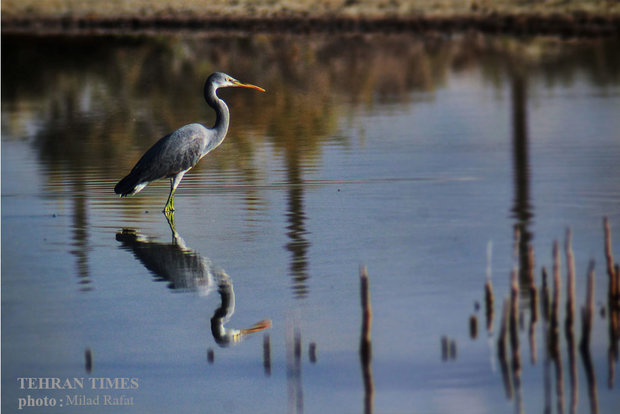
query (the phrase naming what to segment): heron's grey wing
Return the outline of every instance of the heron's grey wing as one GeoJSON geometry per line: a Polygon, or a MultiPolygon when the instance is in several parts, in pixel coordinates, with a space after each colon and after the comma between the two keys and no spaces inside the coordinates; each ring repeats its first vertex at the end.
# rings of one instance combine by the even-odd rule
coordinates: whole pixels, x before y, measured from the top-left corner
{"type": "Polygon", "coordinates": [[[204,146],[207,130],[203,126],[195,127],[191,124],[181,128],[162,138],[149,149],[138,162],[130,174],[140,177],[139,182],[150,182],[161,178],[172,177],[182,171],[189,170],[200,160],[204,146]]]}
{"type": "Polygon", "coordinates": [[[191,249],[186,249],[174,243],[164,243],[148,240],[132,230],[124,229],[116,235],[116,240],[122,243],[121,247],[132,252],[139,261],[159,280],[169,282],[169,288],[179,291],[192,290],[198,290],[202,293],[208,293],[215,285],[212,274],[210,261],[191,249]]]}

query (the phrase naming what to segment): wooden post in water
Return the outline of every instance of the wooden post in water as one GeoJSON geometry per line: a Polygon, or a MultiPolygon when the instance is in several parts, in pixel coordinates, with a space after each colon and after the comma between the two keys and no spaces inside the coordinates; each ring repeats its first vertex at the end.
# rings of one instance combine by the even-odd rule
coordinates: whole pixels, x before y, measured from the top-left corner
{"type": "Polygon", "coordinates": [[[547,269],[543,265],[541,273],[542,280],[541,291],[541,298],[540,303],[541,311],[543,318],[545,322],[549,320],[550,312],[549,298],[548,277],[547,269]]]}
{"type": "Polygon", "coordinates": [[[538,318],[538,310],[537,306],[538,294],[536,285],[535,280],[535,258],[533,246],[529,244],[528,249],[528,258],[527,262],[528,266],[527,271],[531,301],[530,307],[531,313],[531,318],[533,322],[536,322],[538,318]]]}
{"type": "Polygon", "coordinates": [[[591,333],[594,311],[594,292],[595,284],[594,265],[594,261],[591,261],[589,266],[587,283],[586,302],[581,311],[582,321],[582,332],[580,344],[580,349],[589,351],[591,333]]]}
{"type": "Polygon", "coordinates": [[[516,224],[514,227],[514,231],[513,238],[514,236],[513,244],[514,242],[513,251],[513,267],[518,267],[519,261],[519,247],[521,239],[521,233],[520,229],[516,224]]]}
{"type": "Polygon", "coordinates": [[[530,302],[530,314],[529,337],[530,357],[531,364],[536,364],[537,360],[537,353],[535,332],[535,328],[538,318],[538,292],[536,287],[534,274],[535,270],[534,250],[532,245],[528,245],[528,266],[527,273],[529,282],[530,302]]]}
{"type": "Polygon", "coordinates": [[[590,400],[590,405],[591,413],[598,414],[598,399],[596,385],[596,378],[593,364],[592,363],[590,349],[590,340],[594,311],[594,290],[595,284],[594,261],[591,261],[589,266],[588,275],[586,301],[581,313],[582,319],[582,335],[580,343],[580,351],[588,384],[588,392],[590,400]]]}
{"type": "Polygon", "coordinates": [[[509,325],[509,332],[510,338],[511,348],[513,352],[518,348],[519,342],[518,331],[519,309],[519,289],[518,270],[515,266],[512,271],[511,276],[510,304],[509,325]]]}
{"type": "Polygon", "coordinates": [[[469,323],[470,338],[472,339],[476,339],[477,337],[478,330],[477,325],[477,318],[475,314],[474,314],[470,316],[469,323]]]}
{"type": "Polygon", "coordinates": [[[486,272],[485,295],[485,307],[486,321],[487,331],[491,334],[493,326],[494,302],[493,293],[493,289],[491,281],[491,272],[492,248],[493,244],[490,240],[487,246],[487,265],[486,272]]]}
{"type": "Polygon", "coordinates": [[[567,296],[566,317],[565,324],[572,327],[574,320],[574,309],[575,287],[575,280],[574,257],[572,250],[571,236],[572,237],[570,228],[566,229],[565,251],[567,266],[567,296]]]}
{"type": "Polygon", "coordinates": [[[567,266],[567,300],[566,307],[565,334],[567,343],[567,347],[569,366],[570,382],[571,386],[570,409],[571,414],[576,413],[578,396],[578,385],[574,329],[575,297],[575,280],[574,257],[572,249],[572,244],[571,240],[572,236],[570,228],[567,228],[565,235],[565,251],[567,266]]]}
{"type": "Polygon", "coordinates": [[[612,250],[611,231],[608,218],[604,217],[603,223],[604,227],[605,247],[605,252],[607,268],[607,272],[609,277],[609,291],[610,303],[617,305],[618,296],[618,276],[616,273],[614,266],[614,260],[612,250]]]}
{"type": "MultiPolygon", "coordinates": [[[[609,338],[608,361],[608,388],[612,390],[614,386],[615,370],[615,364],[618,359],[618,349],[620,333],[620,304],[614,300],[614,296],[610,292],[609,296],[609,338]]],[[[615,277],[620,279],[620,268],[617,264],[615,267],[615,277]]]]}
{"type": "Polygon", "coordinates": [[[608,361],[609,370],[608,379],[608,388],[613,389],[615,373],[615,364],[618,359],[618,344],[620,337],[620,269],[617,264],[614,264],[614,260],[612,252],[612,242],[611,229],[608,218],[604,217],[603,223],[604,231],[604,241],[607,271],[609,279],[608,306],[609,314],[609,338],[608,361]]]}
{"type": "Polygon", "coordinates": [[[510,300],[509,329],[512,357],[512,370],[513,388],[515,395],[516,411],[520,413],[522,405],[521,380],[521,359],[518,333],[522,320],[519,309],[519,293],[520,279],[519,275],[522,270],[529,270],[521,268],[522,242],[525,238],[521,231],[521,227],[515,225],[514,233],[513,269],[511,273],[510,300]]]}
{"type": "Polygon", "coordinates": [[[360,267],[360,285],[362,316],[362,322],[360,344],[360,349],[359,349],[365,393],[364,396],[364,414],[372,414],[374,401],[374,386],[371,362],[372,356],[371,330],[372,320],[372,311],[370,298],[369,281],[367,270],[365,266],[360,267]]]}
{"type": "Polygon", "coordinates": [[[563,414],[564,410],[563,366],[562,362],[559,329],[559,317],[560,295],[561,286],[560,263],[559,243],[556,239],[553,244],[553,263],[552,267],[554,283],[550,322],[549,328],[550,346],[550,353],[556,369],[556,391],[558,412],[563,414]]]}
{"type": "Polygon", "coordinates": [[[493,328],[493,322],[494,304],[493,291],[491,281],[487,280],[485,284],[485,304],[486,326],[488,332],[492,332],[493,328]]]}
{"type": "Polygon", "coordinates": [[[85,369],[86,373],[90,374],[92,372],[93,366],[93,354],[91,349],[90,348],[86,348],[85,353],[85,369]]]}
{"type": "MultiPolygon", "coordinates": [[[[509,334],[512,354],[511,365],[512,370],[513,388],[516,398],[515,397],[516,407],[522,407],[521,406],[522,402],[521,383],[521,361],[518,330],[519,328],[519,274],[518,267],[515,265],[512,271],[511,276],[510,312],[509,313],[509,334]]],[[[516,412],[522,411],[518,408],[517,408],[516,412]]]]}
{"type": "Polygon", "coordinates": [[[508,335],[507,325],[509,324],[510,304],[510,299],[505,299],[504,301],[497,344],[498,359],[499,361],[507,399],[511,400],[513,396],[513,390],[511,378],[506,351],[507,346],[506,342],[508,335]]]}
{"type": "Polygon", "coordinates": [[[552,313],[552,323],[555,317],[555,322],[557,323],[559,319],[559,308],[560,298],[561,282],[560,265],[560,261],[559,244],[557,240],[553,244],[553,264],[552,269],[554,285],[553,292],[552,313]],[[554,311],[556,315],[553,315],[554,311]]]}

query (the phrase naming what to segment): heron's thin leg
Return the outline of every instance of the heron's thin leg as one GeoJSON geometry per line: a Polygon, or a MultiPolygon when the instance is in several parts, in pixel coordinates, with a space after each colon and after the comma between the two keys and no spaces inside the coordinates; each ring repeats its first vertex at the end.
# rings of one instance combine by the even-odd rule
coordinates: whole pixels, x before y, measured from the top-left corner
{"type": "Polygon", "coordinates": [[[169,196],[163,212],[166,213],[174,211],[174,195],[177,187],[180,183],[184,175],[188,170],[180,172],[171,179],[171,188],[169,196]]]}
{"type": "Polygon", "coordinates": [[[163,211],[163,212],[167,214],[167,213],[174,212],[174,203],[173,205],[174,199],[174,194],[176,190],[176,186],[174,185],[175,181],[174,179],[171,179],[171,187],[168,199],[163,211]]]}

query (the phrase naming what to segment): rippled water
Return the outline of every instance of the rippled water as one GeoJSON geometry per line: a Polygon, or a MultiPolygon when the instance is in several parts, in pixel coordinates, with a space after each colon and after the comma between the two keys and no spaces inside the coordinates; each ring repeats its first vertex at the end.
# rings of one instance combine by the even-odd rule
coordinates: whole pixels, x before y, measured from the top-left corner
{"type": "MultiPolygon", "coordinates": [[[[609,320],[602,217],[608,217],[616,240],[620,221],[620,62],[615,41],[493,38],[472,35],[452,38],[397,36],[176,36],[3,37],[2,112],[2,409],[14,413],[20,398],[50,396],[73,412],[428,412],[613,412],[619,405],[614,362],[609,364],[609,320]],[[232,127],[225,142],[186,176],[176,194],[175,234],[161,212],[169,189],[167,182],[153,183],[133,198],[118,199],[112,187],[157,138],[188,122],[213,123],[213,113],[202,101],[202,82],[215,69],[268,89],[264,95],[251,90],[224,90],[220,94],[231,107],[232,127]],[[576,269],[576,309],[585,304],[588,261],[595,260],[595,312],[591,349],[592,372],[582,353],[573,354],[564,330],[567,264],[561,249],[560,358],[554,360],[548,321],[540,317],[530,344],[531,296],[526,284],[524,254],[531,245],[535,256],[535,281],[543,298],[541,267],[552,270],[552,243],[563,240],[570,226],[576,269]],[[521,264],[519,353],[521,369],[503,376],[497,348],[503,300],[510,295],[510,274],[514,264],[521,264]],[[28,390],[20,388],[18,377],[136,378],[139,387],[127,390],[28,390]],[[364,367],[359,356],[361,319],[359,265],[368,266],[372,312],[372,361],[364,367]],[[128,407],[66,407],[75,394],[134,398],[128,407]],[[493,326],[488,333],[485,326],[484,285],[488,265],[495,294],[493,326]],[[442,355],[442,337],[456,344],[456,355],[442,355]],[[514,227],[519,228],[521,260],[514,260],[514,227]],[[473,314],[478,322],[477,337],[470,337],[469,320],[473,314]],[[263,321],[258,332],[233,334],[263,321]]],[[[580,339],[581,323],[577,316],[575,338],[580,339]]],[[[616,259],[620,254],[617,242],[611,247],[616,259]]]]}

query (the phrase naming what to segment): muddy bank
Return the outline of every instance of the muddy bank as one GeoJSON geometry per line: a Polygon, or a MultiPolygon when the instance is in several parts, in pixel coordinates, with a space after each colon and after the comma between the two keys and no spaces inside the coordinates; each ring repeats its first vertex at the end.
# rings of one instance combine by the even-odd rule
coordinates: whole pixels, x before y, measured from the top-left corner
{"type": "Polygon", "coordinates": [[[85,17],[40,17],[17,16],[2,18],[2,33],[72,33],[76,34],[115,33],[164,31],[228,32],[261,33],[311,33],[315,32],[340,33],[374,33],[431,32],[452,33],[474,31],[483,33],[521,35],[554,35],[570,37],[620,36],[620,15],[614,14],[608,15],[596,13],[576,12],[572,13],[537,14],[513,13],[466,14],[433,16],[424,15],[416,16],[309,16],[291,15],[253,16],[219,16],[211,17],[177,16],[85,17]]]}

